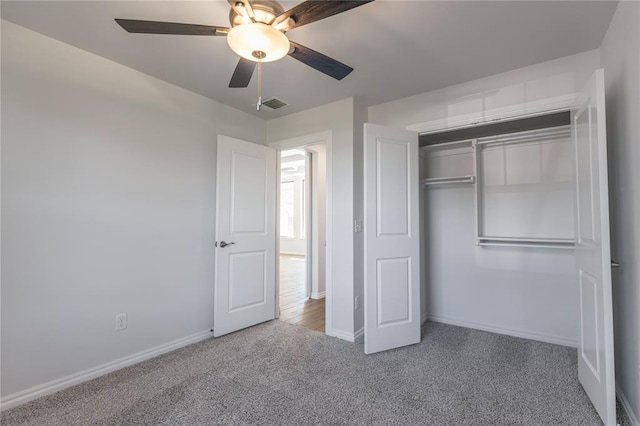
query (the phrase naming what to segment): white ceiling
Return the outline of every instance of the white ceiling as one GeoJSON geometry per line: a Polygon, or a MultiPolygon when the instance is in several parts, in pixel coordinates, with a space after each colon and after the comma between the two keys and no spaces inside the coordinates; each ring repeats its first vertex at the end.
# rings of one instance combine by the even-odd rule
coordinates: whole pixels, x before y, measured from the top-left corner
{"type": "MultiPolygon", "coordinates": [[[[222,37],[148,35],[126,33],[114,21],[114,17],[228,26],[229,5],[225,0],[205,1],[1,1],[2,18],[138,70],[254,115],[269,119],[352,96],[361,96],[366,104],[373,105],[592,49],[599,47],[617,4],[613,1],[469,1],[416,1],[378,0],[341,14],[289,31],[288,36],[295,41],[350,65],[355,70],[342,81],[336,81],[289,57],[277,62],[264,65],[263,98],[274,96],[289,102],[289,106],[277,111],[256,111],[257,88],[255,75],[247,89],[231,89],[227,87],[238,59],[222,37]]],[[[286,10],[299,2],[282,1],[286,10]]]]}

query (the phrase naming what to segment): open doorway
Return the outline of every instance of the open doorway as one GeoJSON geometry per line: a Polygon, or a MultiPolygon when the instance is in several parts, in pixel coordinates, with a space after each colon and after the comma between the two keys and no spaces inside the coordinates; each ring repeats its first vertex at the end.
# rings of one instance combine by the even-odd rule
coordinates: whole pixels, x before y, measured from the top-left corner
{"type": "Polygon", "coordinates": [[[280,320],[294,324],[298,324],[315,331],[325,333],[326,327],[326,194],[326,144],[316,144],[290,149],[280,150],[279,217],[279,264],[278,277],[280,320]]]}

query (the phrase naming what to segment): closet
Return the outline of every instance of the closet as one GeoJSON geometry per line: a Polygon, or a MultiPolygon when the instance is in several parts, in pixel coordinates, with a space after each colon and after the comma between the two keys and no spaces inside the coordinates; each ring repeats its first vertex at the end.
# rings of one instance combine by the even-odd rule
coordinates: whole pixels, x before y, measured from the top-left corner
{"type": "Polygon", "coordinates": [[[431,320],[567,345],[575,346],[578,332],[578,298],[573,277],[575,266],[573,252],[574,164],[569,113],[558,113],[550,115],[420,137],[421,229],[421,254],[422,312],[431,320]]]}
{"type": "MultiPolygon", "coordinates": [[[[364,214],[363,231],[364,265],[364,351],[369,354],[420,342],[420,321],[429,320],[578,348],[578,378],[605,424],[615,424],[615,394],[608,196],[606,121],[604,94],[604,70],[596,70],[583,89],[561,108],[566,112],[527,112],[527,118],[501,118],[473,127],[463,120],[466,128],[427,134],[369,123],[364,125],[364,214]]],[[[452,129],[439,120],[429,125],[412,125],[407,128],[452,129]]]]}

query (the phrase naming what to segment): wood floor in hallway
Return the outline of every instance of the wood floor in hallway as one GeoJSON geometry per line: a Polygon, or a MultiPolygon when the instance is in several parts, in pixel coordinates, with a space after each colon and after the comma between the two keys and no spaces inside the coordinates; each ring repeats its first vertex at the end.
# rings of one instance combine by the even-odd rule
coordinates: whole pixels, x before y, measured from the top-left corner
{"type": "Polygon", "coordinates": [[[305,281],[305,258],[302,256],[280,255],[280,320],[294,324],[298,324],[312,330],[325,333],[325,298],[318,300],[306,298],[305,281]]]}

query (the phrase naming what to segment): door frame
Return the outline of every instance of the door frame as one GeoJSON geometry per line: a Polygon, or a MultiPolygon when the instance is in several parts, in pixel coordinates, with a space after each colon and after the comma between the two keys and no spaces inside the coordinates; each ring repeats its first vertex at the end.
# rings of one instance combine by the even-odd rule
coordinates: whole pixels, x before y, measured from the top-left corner
{"type": "Polygon", "coordinates": [[[304,213],[303,217],[305,226],[305,272],[306,298],[312,298],[313,276],[313,264],[312,260],[315,255],[315,251],[313,248],[314,239],[310,237],[313,235],[313,223],[315,219],[313,212],[313,199],[315,196],[313,189],[315,182],[313,178],[313,159],[317,155],[309,151],[305,151],[305,179],[303,189],[304,196],[302,201],[304,206],[304,213]]]}
{"type": "MultiPolygon", "coordinates": [[[[277,168],[276,173],[279,179],[281,172],[281,151],[296,148],[303,148],[311,145],[324,144],[326,148],[326,233],[325,272],[325,297],[326,301],[325,312],[325,334],[330,335],[333,329],[332,324],[333,305],[332,298],[333,293],[332,288],[332,256],[333,224],[332,209],[333,205],[332,182],[332,131],[324,131],[307,135],[268,143],[267,145],[276,149],[276,158],[277,168]]],[[[280,197],[280,186],[277,184],[276,193],[276,259],[275,296],[275,317],[279,318],[280,314],[279,295],[279,278],[280,264],[279,260],[280,246],[280,205],[279,201],[280,197]]]]}

